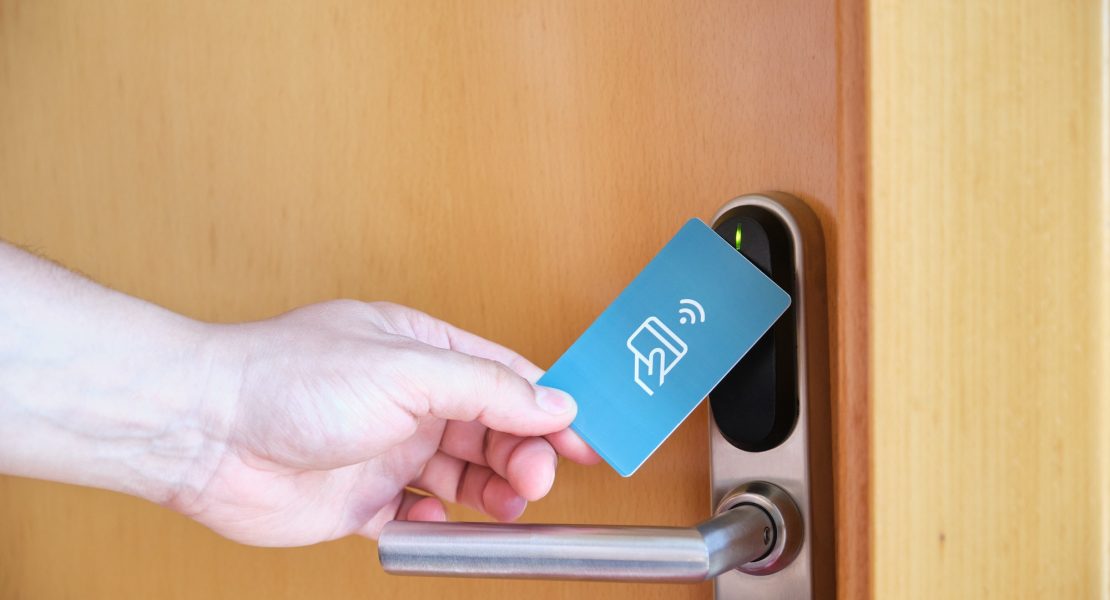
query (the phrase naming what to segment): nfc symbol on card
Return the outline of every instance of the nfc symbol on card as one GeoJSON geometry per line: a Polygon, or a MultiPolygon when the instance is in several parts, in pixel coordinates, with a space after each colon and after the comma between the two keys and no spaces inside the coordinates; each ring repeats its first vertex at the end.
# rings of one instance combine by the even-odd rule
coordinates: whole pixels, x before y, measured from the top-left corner
{"type": "MultiPolygon", "coordinates": [[[[680,338],[657,317],[651,315],[637,328],[627,340],[626,345],[635,357],[633,380],[650,396],[664,384],[666,376],[687,353],[688,345],[680,338]]],[[[680,324],[691,324],[705,321],[705,312],[701,304],[694,300],[682,299],[679,305],[688,305],[680,309],[680,324]],[[696,307],[696,311],[688,307],[696,307]]]]}

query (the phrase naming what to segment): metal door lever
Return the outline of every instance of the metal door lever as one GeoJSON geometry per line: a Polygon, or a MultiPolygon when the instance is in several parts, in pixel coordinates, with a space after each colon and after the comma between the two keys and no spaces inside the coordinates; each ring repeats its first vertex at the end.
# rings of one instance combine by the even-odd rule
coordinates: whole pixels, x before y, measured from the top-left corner
{"type": "Polygon", "coordinates": [[[743,485],[725,498],[714,517],[693,528],[562,525],[506,525],[479,523],[431,523],[396,521],[386,524],[379,538],[379,558],[384,570],[392,574],[479,577],[656,581],[661,582],[688,582],[706,580],[736,568],[752,574],[767,574],[781,569],[793,559],[801,540],[802,515],[784,490],[768,483],[756,482],[743,485]]]}

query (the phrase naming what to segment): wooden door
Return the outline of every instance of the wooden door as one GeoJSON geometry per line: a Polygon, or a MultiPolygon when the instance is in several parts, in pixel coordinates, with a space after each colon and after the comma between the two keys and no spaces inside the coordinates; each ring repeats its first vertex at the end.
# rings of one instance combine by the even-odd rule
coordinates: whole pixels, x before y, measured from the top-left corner
{"type": "MultiPolygon", "coordinates": [[[[1110,402],[1107,90],[1107,1],[913,4],[882,1],[637,1],[315,2],[311,3],[0,1],[0,237],[35,249],[116,288],[197,318],[224,321],[258,318],[326,298],[386,299],[412,305],[518,349],[541,365],[555,359],[687,217],[703,216],[740,193],[778,189],[800,196],[815,209],[824,227],[828,258],[837,532],[837,592],[844,597],[1093,597],[1110,594],[1110,402]]],[[[305,549],[257,549],[230,543],[180,516],[124,496],[22,479],[0,478],[0,598],[708,598],[709,586],[404,579],[382,574],[371,541],[352,538],[305,549]]],[[[700,409],[632,479],[621,479],[605,467],[561,466],[554,493],[526,511],[523,521],[687,525],[708,514],[706,414],[700,409]]]]}
{"type": "MultiPolygon", "coordinates": [[[[825,226],[835,295],[840,178],[836,8],[833,2],[631,2],[84,2],[0,2],[0,237],[31,247],[116,288],[201,319],[228,321],[263,317],[327,298],[385,299],[412,305],[515,348],[542,365],[559,355],[688,217],[709,217],[720,204],[741,193],[777,189],[799,194],[815,208],[825,226]]],[[[402,579],[381,573],[372,541],[355,538],[308,548],[278,550],[241,547],[156,506],[109,493],[9,478],[0,480],[0,593],[6,597],[159,598],[458,598],[707,598],[710,587],[402,579]]],[[[709,514],[706,414],[700,409],[635,477],[623,480],[607,468],[562,465],[552,496],[528,508],[524,521],[689,525],[709,514]]]]}

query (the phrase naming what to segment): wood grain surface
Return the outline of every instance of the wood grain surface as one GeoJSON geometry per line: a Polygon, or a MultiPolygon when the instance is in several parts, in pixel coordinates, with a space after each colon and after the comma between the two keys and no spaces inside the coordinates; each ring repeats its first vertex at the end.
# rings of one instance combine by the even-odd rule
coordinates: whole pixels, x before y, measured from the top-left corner
{"type": "Polygon", "coordinates": [[[868,222],[870,156],[868,132],[870,128],[867,0],[841,0],[837,2],[838,176],[837,261],[836,270],[837,290],[836,301],[831,304],[832,349],[836,354],[833,370],[833,429],[837,580],[837,595],[843,598],[872,598],[872,522],[870,481],[872,463],[870,351],[870,306],[868,262],[871,249],[868,222]]]}
{"type": "Polygon", "coordinates": [[[872,372],[874,593],[877,598],[1110,598],[1110,499],[1108,349],[1110,342],[1110,219],[1107,180],[1107,2],[909,3],[876,0],[870,7],[872,372]]]}
{"type": "MultiPolygon", "coordinates": [[[[861,113],[840,110],[839,57],[861,55],[837,31],[841,14],[832,1],[566,2],[112,2],[0,0],[0,237],[27,245],[107,284],[200,319],[227,321],[265,317],[305,303],[331,298],[386,299],[412,305],[520,350],[541,365],[556,358],[689,216],[709,217],[717,206],[740,193],[777,189],[800,195],[814,207],[826,228],[834,331],[865,353],[861,308],[838,311],[838,272],[862,285],[863,246],[838,256],[838,212],[848,210],[853,233],[862,232],[862,205],[845,208],[837,198],[846,188],[860,202],[862,191],[841,181],[845,150],[858,151],[861,113]]],[[[354,538],[297,550],[239,546],[160,508],[118,495],[27,480],[0,477],[0,596],[7,598],[707,598],[710,587],[394,578],[381,573],[371,541],[354,538]]],[[[553,495],[529,508],[524,521],[687,525],[708,514],[706,414],[700,409],[633,479],[621,479],[605,467],[562,466],[553,495]]],[[[836,389],[853,390],[841,403],[861,401],[866,386],[833,355],[836,389]]],[[[841,540],[866,559],[866,524],[850,523],[841,540]]],[[[868,438],[850,435],[850,452],[861,452],[868,438]]],[[[844,297],[862,299],[862,286],[844,297]]]]}

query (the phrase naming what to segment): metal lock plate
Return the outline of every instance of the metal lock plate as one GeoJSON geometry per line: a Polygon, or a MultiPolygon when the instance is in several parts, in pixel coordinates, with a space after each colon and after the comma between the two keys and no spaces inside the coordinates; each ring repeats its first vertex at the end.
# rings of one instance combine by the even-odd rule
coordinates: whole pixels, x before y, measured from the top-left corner
{"type": "MultiPolygon", "coordinates": [[[[780,271],[771,277],[789,285],[783,285],[792,296],[792,310],[767,335],[774,336],[776,327],[792,328],[795,342],[788,372],[779,371],[777,376],[792,378],[791,400],[796,408],[784,430],[781,422],[767,427],[781,432],[770,444],[745,445],[733,436],[724,436],[713,414],[730,415],[730,410],[710,410],[712,510],[719,511],[736,502],[734,491],[750,482],[767,481],[783,488],[797,504],[800,520],[790,538],[798,542],[795,559],[770,573],[758,567],[762,560],[723,574],[714,581],[717,599],[833,597],[835,583],[832,508],[832,486],[828,371],[830,354],[827,333],[824,249],[820,223],[804,202],[782,193],[744,195],[725,204],[711,222],[715,229],[742,214],[756,215],[767,223],[780,225],[786,236],[768,247],[780,271]],[[791,255],[784,261],[783,252],[791,255]]],[[[728,397],[715,398],[711,393],[711,402],[728,402],[728,397]]],[[[778,394],[786,393],[780,385],[778,394]]]]}

